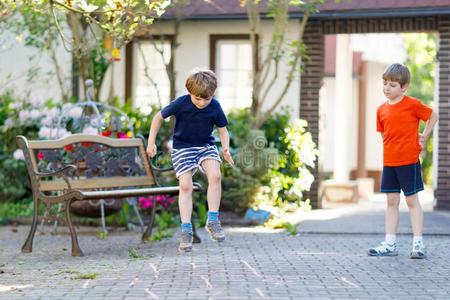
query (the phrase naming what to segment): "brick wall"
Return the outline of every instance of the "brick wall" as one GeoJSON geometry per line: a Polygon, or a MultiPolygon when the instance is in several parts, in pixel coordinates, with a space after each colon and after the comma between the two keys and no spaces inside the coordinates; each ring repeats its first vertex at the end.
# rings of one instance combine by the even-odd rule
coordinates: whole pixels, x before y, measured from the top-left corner
{"type": "MultiPolygon", "coordinates": [[[[313,137],[313,141],[318,145],[319,135],[319,90],[322,83],[324,59],[324,40],[322,30],[321,22],[317,20],[313,21],[310,21],[305,29],[304,38],[304,42],[307,48],[307,52],[310,59],[308,61],[302,62],[304,66],[304,72],[301,76],[300,117],[308,122],[308,131],[310,131],[313,137]]],[[[312,172],[316,180],[312,184],[310,192],[306,193],[306,197],[311,199],[312,205],[315,208],[320,208],[320,204],[318,201],[318,188],[321,180],[318,168],[318,163],[312,172]]]]}
{"type": "MultiPolygon", "coordinates": [[[[450,16],[430,16],[424,17],[371,18],[351,19],[310,19],[305,32],[304,41],[311,61],[305,62],[305,70],[301,77],[300,106],[300,117],[308,121],[309,126],[308,130],[312,133],[314,141],[318,144],[319,136],[319,92],[323,75],[324,45],[324,34],[355,33],[373,33],[408,32],[439,31],[440,39],[438,59],[440,68],[439,91],[439,142],[438,177],[437,189],[435,193],[438,201],[435,209],[445,209],[450,210],[450,16]]],[[[322,178],[317,166],[312,172],[316,179],[310,191],[306,196],[311,199],[314,208],[320,207],[318,200],[318,187],[322,178]]]]}
{"type": "Polygon", "coordinates": [[[439,45],[438,56],[437,58],[439,62],[439,102],[438,107],[439,121],[438,126],[439,130],[438,135],[438,139],[439,143],[438,148],[438,173],[437,188],[435,192],[435,195],[437,199],[436,209],[441,209],[450,210],[450,16],[440,17],[438,25],[439,33],[439,45]]]}

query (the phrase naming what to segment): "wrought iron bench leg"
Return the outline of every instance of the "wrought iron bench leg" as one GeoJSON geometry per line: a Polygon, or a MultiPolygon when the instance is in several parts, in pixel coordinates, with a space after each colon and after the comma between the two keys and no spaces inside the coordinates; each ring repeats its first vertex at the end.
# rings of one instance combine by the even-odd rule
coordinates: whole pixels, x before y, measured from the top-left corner
{"type": "Polygon", "coordinates": [[[53,225],[53,231],[51,233],[52,235],[56,235],[57,233],[57,229],[58,223],[60,219],[62,207],[62,204],[60,203],[59,202],[56,216],[56,218],[53,225]]]}
{"type": "Polygon", "coordinates": [[[78,244],[77,235],[74,227],[72,223],[70,209],[71,203],[72,203],[74,199],[71,199],[66,202],[66,216],[71,235],[72,247],[72,256],[84,256],[84,255],[78,244]]]}
{"type": "Polygon", "coordinates": [[[132,207],[134,212],[137,217],[141,228],[141,229],[142,234],[145,230],[145,226],[141,216],[140,215],[137,205],[136,201],[134,201],[130,204],[132,207]]]}
{"type": "Polygon", "coordinates": [[[105,210],[104,209],[105,203],[103,199],[101,199],[100,202],[101,218],[101,222],[103,231],[106,235],[108,232],[106,226],[105,214],[105,210]]]}
{"type": "Polygon", "coordinates": [[[152,233],[152,228],[154,223],[156,211],[156,200],[153,206],[152,205],[152,210],[150,220],[148,225],[145,231],[142,236],[142,241],[144,242],[149,241],[150,238],[152,233]]]}
{"type": "Polygon", "coordinates": [[[25,253],[31,253],[32,251],[32,247],[33,241],[37,226],[38,220],[37,221],[38,213],[38,198],[34,196],[33,197],[33,216],[32,225],[29,233],[25,243],[24,244],[22,248],[22,252],[25,253]]]}

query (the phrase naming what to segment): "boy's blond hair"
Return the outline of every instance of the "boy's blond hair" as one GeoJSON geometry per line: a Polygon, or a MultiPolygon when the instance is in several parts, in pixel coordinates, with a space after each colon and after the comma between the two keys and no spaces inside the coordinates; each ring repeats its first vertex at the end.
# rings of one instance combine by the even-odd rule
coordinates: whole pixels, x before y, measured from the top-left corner
{"type": "Polygon", "coordinates": [[[410,78],[410,74],[409,70],[405,65],[398,63],[394,63],[387,67],[385,71],[382,76],[383,80],[387,80],[399,83],[402,88],[405,84],[409,84],[410,78]]]}
{"type": "Polygon", "coordinates": [[[187,77],[185,85],[189,93],[198,97],[205,99],[207,99],[213,96],[217,88],[217,79],[215,74],[213,71],[205,69],[196,69],[187,77]]]}

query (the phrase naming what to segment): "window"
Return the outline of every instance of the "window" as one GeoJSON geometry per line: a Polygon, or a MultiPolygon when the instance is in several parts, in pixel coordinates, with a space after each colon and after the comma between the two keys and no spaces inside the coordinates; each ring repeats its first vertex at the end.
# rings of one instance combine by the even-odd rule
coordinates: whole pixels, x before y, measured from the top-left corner
{"type": "Polygon", "coordinates": [[[211,60],[212,64],[211,68],[215,71],[218,78],[218,87],[216,95],[225,111],[229,111],[234,108],[242,108],[251,106],[252,87],[252,72],[254,59],[252,57],[252,49],[248,35],[224,36],[216,35],[218,36],[211,36],[211,47],[212,55],[211,60]]]}
{"type": "Polygon", "coordinates": [[[165,66],[170,61],[171,39],[158,39],[157,37],[154,41],[141,39],[133,43],[133,70],[132,91],[133,107],[139,108],[144,113],[150,113],[152,105],[157,105],[166,106],[170,101],[170,85],[165,66]],[[163,52],[162,56],[159,51],[163,52]]]}

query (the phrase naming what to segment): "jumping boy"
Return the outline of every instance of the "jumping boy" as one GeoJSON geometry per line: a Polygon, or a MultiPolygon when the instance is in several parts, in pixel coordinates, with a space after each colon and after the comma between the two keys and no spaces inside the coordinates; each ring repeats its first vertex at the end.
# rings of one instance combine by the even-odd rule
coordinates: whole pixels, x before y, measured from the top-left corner
{"type": "Polygon", "coordinates": [[[372,256],[394,256],[398,255],[396,236],[399,218],[400,189],[404,193],[409,210],[413,233],[413,243],[410,258],[424,258],[426,254],[422,238],[423,222],[423,213],[419,201],[418,192],[424,190],[421,174],[419,155],[425,145],[426,141],[438,119],[433,110],[416,99],[405,95],[409,84],[410,74],[408,68],[401,64],[396,63],[389,66],[382,76],[383,80],[383,91],[388,100],[377,109],[377,131],[381,133],[383,141],[383,154],[384,166],[382,176],[381,191],[387,195],[387,206],[385,218],[385,240],[378,247],[368,249],[368,254],[372,256]],[[420,120],[427,122],[423,133],[419,134],[419,124],[420,120]]]}
{"type": "Polygon", "coordinates": [[[192,250],[193,236],[193,229],[191,221],[193,203],[192,202],[192,194],[193,186],[192,177],[198,169],[206,174],[208,181],[207,201],[208,205],[208,215],[206,228],[212,240],[220,242],[224,240],[225,236],[219,220],[219,209],[221,197],[221,174],[220,167],[221,161],[218,150],[214,143],[213,130],[216,125],[221,142],[223,158],[233,166],[234,163],[229,150],[229,135],[226,128],[227,120],[219,102],[213,97],[217,87],[217,80],[214,72],[207,70],[195,70],[187,79],[185,84],[188,94],[177,98],[155,115],[152,121],[148,142],[147,152],[151,157],[155,156],[157,151],[155,143],[157,134],[164,119],[170,116],[175,116],[175,125],[173,139],[172,161],[179,183],[180,191],[178,200],[181,222],[181,234],[179,246],[179,250],[185,252],[192,250]]]}

